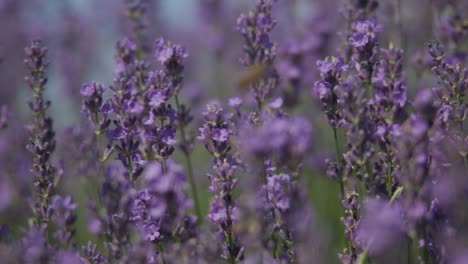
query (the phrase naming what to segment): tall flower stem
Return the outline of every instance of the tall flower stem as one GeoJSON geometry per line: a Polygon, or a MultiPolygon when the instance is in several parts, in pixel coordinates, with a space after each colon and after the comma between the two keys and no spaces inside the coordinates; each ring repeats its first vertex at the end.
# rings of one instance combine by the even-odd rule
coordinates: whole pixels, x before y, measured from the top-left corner
{"type": "Polygon", "coordinates": [[[403,26],[402,17],[402,11],[403,9],[402,4],[402,0],[396,0],[396,10],[397,8],[396,23],[398,28],[400,41],[400,44],[403,50],[407,51],[406,44],[406,39],[404,30],[403,26]]]}
{"type": "MultiPolygon", "coordinates": [[[[198,218],[198,221],[202,221],[202,216],[199,201],[197,188],[194,176],[193,167],[190,154],[188,149],[184,148],[182,150],[185,158],[188,175],[189,181],[191,188],[193,199],[194,200],[195,212],[198,218]]],[[[180,130],[182,145],[187,145],[187,137],[185,131],[185,126],[183,122],[180,122],[179,128],[180,130]]],[[[175,101],[178,114],[181,110],[181,106],[179,100],[178,95],[175,95],[175,101]]]]}
{"type": "MultiPolygon", "coordinates": [[[[337,131],[336,127],[333,126],[333,132],[335,145],[335,149],[337,161],[341,166],[342,160],[342,155],[339,148],[339,143],[338,138],[337,131]]],[[[344,182],[342,173],[340,171],[339,175],[339,179],[341,198],[343,199],[345,198],[344,189],[344,182]]]]}
{"type": "Polygon", "coordinates": [[[47,110],[50,105],[50,101],[47,101],[44,97],[47,81],[46,71],[48,64],[46,58],[47,48],[43,46],[40,40],[33,40],[30,46],[25,49],[26,56],[25,65],[29,71],[29,75],[25,77],[26,83],[33,92],[33,97],[29,102],[29,107],[32,113],[33,117],[28,128],[30,136],[27,148],[32,154],[33,160],[33,164],[32,172],[34,176],[34,190],[33,211],[34,217],[33,222],[38,226],[44,223],[48,223],[51,215],[50,204],[51,198],[56,192],[57,179],[56,174],[56,170],[50,159],[55,149],[55,132],[53,129],[53,121],[47,114],[47,110]]]}

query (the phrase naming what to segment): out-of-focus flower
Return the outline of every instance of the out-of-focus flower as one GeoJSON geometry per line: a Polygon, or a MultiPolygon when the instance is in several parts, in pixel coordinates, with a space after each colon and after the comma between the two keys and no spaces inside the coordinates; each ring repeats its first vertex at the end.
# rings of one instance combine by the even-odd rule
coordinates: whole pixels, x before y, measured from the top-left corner
{"type": "Polygon", "coordinates": [[[75,229],[74,226],[76,219],[75,211],[78,205],[74,203],[71,196],[62,197],[60,196],[54,196],[51,202],[50,207],[52,211],[52,215],[51,220],[55,224],[56,228],[54,235],[54,237],[57,241],[62,247],[67,247],[71,239],[75,233],[75,229]]]}
{"type": "Polygon", "coordinates": [[[403,217],[403,213],[397,203],[390,204],[388,200],[370,199],[365,202],[363,208],[364,212],[356,230],[356,240],[361,246],[361,248],[367,249],[371,256],[380,256],[391,250],[395,245],[399,245],[404,238],[405,232],[405,226],[403,217]]]}
{"type": "Polygon", "coordinates": [[[272,117],[264,120],[262,124],[256,127],[246,127],[241,130],[237,143],[241,146],[241,151],[250,157],[256,159],[266,157],[274,158],[281,164],[296,164],[302,160],[309,146],[312,130],[307,120],[300,117],[282,117],[278,118],[272,117]]]}

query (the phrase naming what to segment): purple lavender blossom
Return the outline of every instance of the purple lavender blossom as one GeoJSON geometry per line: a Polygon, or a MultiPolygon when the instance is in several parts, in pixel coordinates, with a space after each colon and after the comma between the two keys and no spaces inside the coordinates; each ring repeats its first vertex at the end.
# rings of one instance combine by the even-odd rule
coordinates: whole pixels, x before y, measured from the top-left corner
{"type": "Polygon", "coordinates": [[[242,251],[235,236],[233,229],[234,224],[239,218],[239,210],[236,204],[233,192],[237,181],[234,177],[235,171],[237,166],[237,162],[231,152],[231,148],[230,136],[232,133],[224,116],[223,109],[216,104],[208,105],[206,110],[203,114],[206,123],[199,129],[200,133],[198,140],[203,142],[208,152],[214,157],[213,162],[213,167],[214,175],[209,175],[211,183],[210,190],[214,195],[214,199],[210,202],[210,210],[207,217],[223,231],[225,244],[222,246],[223,252],[220,257],[231,263],[236,263],[242,256],[242,251]]]}
{"type": "Polygon", "coordinates": [[[172,239],[174,229],[182,222],[187,210],[191,207],[192,201],[186,196],[185,192],[188,186],[185,180],[185,176],[182,167],[169,160],[166,164],[162,165],[156,162],[148,163],[142,175],[145,188],[141,190],[137,191],[136,197],[132,200],[130,207],[130,220],[136,223],[143,233],[145,239],[154,243],[164,240],[172,239]]]}
{"type": "Polygon", "coordinates": [[[133,38],[136,43],[136,55],[140,60],[148,53],[150,49],[148,44],[146,32],[147,22],[148,2],[147,0],[126,0],[126,7],[125,14],[130,21],[132,25],[132,34],[133,38]]]}
{"type": "Polygon", "coordinates": [[[69,243],[75,232],[74,224],[76,220],[76,216],[74,212],[77,208],[77,204],[73,203],[72,196],[63,197],[59,196],[54,196],[51,203],[50,207],[52,211],[52,215],[51,220],[55,224],[56,230],[54,234],[54,237],[59,244],[63,247],[67,247],[69,243]]]}
{"type": "Polygon", "coordinates": [[[82,246],[82,254],[81,261],[87,264],[97,264],[106,263],[106,260],[104,256],[98,251],[97,250],[97,246],[88,241],[88,242],[87,246],[82,246]]]}
{"type": "Polygon", "coordinates": [[[267,190],[271,201],[279,210],[284,211],[288,210],[290,207],[291,177],[286,174],[278,174],[267,178],[267,190]]]}
{"type": "Polygon", "coordinates": [[[294,117],[290,118],[284,117],[269,117],[264,120],[262,124],[257,127],[247,127],[243,128],[239,136],[239,144],[242,152],[252,158],[261,158],[261,157],[273,159],[286,166],[290,166],[290,168],[295,168],[299,165],[305,154],[309,146],[310,137],[312,132],[311,127],[307,121],[300,117],[294,117]]]}
{"type": "Polygon", "coordinates": [[[279,81],[278,73],[273,65],[276,55],[276,45],[270,39],[270,34],[276,24],[276,20],[272,17],[272,10],[275,0],[257,0],[255,9],[247,14],[241,14],[237,20],[236,30],[240,32],[244,40],[244,56],[241,60],[241,64],[247,67],[251,67],[257,65],[266,65],[266,70],[259,80],[254,82],[251,86],[258,109],[261,113],[263,106],[276,87],[279,81]]]}
{"type": "Polygon", "coordinates": [[[468,69],[460,64],[453,65],[453,64],[448,63],[443,49],[438,42],[429,43],[429,53],[432,57],[435,65],[432,69],[433,73],[439,78],[440,87],[434,88],[433,90],[441,102],[438,112],[438,119],[440,124],[447,129],[450,123],[455,123],[462,132],[463,130],[464,122],[468,112],[465,100],[466,92],[468,89],[468,69]]]}
{"type": "Polygon", "coordinates": [[[371,79],[375,67],[377,54],[376,48],[378,45],[377,33],[381,30],[381,26],[374,21],[370,20],[365,20],[363,21],[357,21],[352,24],[353,33],[352,34],[348,41],[353,48],[353,52],[352,59],[351,63],[357,71],[359,78],[365,82],[364,85],[370,85],[371,79]]]}
{"type": "Polygon", "coordinates": [[[318,96],[322,104],[322,108],[326,115],[329,122],[332,127],[337,127],[339,124],[341,118],[340,109],[338,105],[338,100],[337,96],[334,91],[336,86],[340,85],[343,81],[342,74],[347,71],[348,67],[344,62],[343,58],[328,57],[324,60],[318,60],[316,64],[322,78],[322,80],[315,82],[313,89],[313,94],[318,96]]]}
{"type": "Polygon", "coordinates": [[[30,72],[30,76],[24,77],[27,83],[34,93],[34,98],[29,102],[29,106],[33,114],[33,119],[28,129],[31,135],[27,148],[33,155],[33,167],[32,171],[34,175],[34,191],[35,189],[33,210],[36,224],[47,223],[50,217],[50,199],[55,194],[56,174],[55,168],[50,162],[51,155],[55,149],[55,133],[52,127],[53,120],[47,116],[46,111],[51,103],[42,97],[47,83],[46,68],[48,64],[45,57],[47,52],[47,48],[43,46],[40,40],[34,40],[31,45],[25,49],[27,57],[25,63],[30,72]]]}
{"type": "Polygon", "coordinates": [[[62,250],[58,252],[57,253],[55,257],[55,262],[58,263],[80,264],[82,263],[82,260],[79,254],[76,250],[72,249],[67,249],[69,250],[62,250]]]}
{"type": "Polygon", "coordinates": [[[428,5],[429,12],[412,12],[421,6],[415,1],[339,0],[291,1],[257,0],[236,20],[229,14],[236,14],[247,5],[241,1],[198,0],[202,23],[166,23],[167,16],[154,8],[159,5],[148,0],[96,1],[84,9],[65,3],[53,7],[25,0],[0,0],[0,22],[5,28],[0,43],[0,258],[5,263],[330,263],[338,261],[348,264],[379,263],[466,263],[468,254],[468,215],[465,209],[468,199],[467,75],[467,24],[463,12],[468,5],[462,0],[434,1],[428,5]],[[37,40],[26,49],[27,85],[33,93],[28,104],[32,116],[24,131],[24,109],[17,104],[24,98],[15,88],[22,64],[19,58],[24,41],[30,34],[41,35],[55,46],[50,58],[55,67],[48,72],[47,49],[37,40]],[[90,29],[90,25],[112,22],[116,13],[123,13],[130,30],[115,43],[114,70],[103,67],[109,52],[95,45],[102,40],[113,41],[107,26],[90,29]],[[105,79],[112,70],[115,75],[107,85],[89,81],[78,88],[75,83],[87,75],[105,79]],[[430,42],[420,61],[406,65],[409,58],[420,52],[420,44],[431,38],[439,39],[430,42]],[[82,96],[81,113],[89,124],[76,123],[75,97],[78,92],[82,96]],[[208,97],[215,89],[221,100],[228,98],[229,112],[208,97]],[[177,43],[161,38],[151,42],[155,28],[177,39],[177,43]],[[43,16],[56,8],[67,17],[66,23],[58,23],[57,16],[43,16]],[[46,94],[53,98],[64,95],[70,96],[50,109],[46,94]],[[303,87],[310,87],[317,101],[307,102],[302,93],[303,87]],[[187,90],[199,84],[203,87],[214,81],[218,84],[203,92],[187,90]],[[240,49],[242,70],[230,64],[240,49]],[[77,200],[86,203],[90,213],[83,215],[77,200]],[[325,175],[339,183],[339,188],[330,188],[325,175]],[[200,102],[209,102],[206,112],[197,111],[200,102]],[[209,166],[206,183],[197,177],[209,166]],[[59,122],[52,122],[51,114],[60,114],[59,122]],[[79,246],[84,234],[91,241],[79,246]],[[69,130],[59,127],[64,123],[72,123],[69,130]],[[157,10],[162,19],[151,21],[157,10]],[[316,117],[320,107],[325,118],[316,117]],[[28,217],[27,205],[32,209],[33,215],[28,217]],[[323,153],[322,162],[313,161],[323,153]],[[240,91],[230,91],[234,83],[240,91]],[[73,190],[74,201],[66,190],[73,190]],[[315,222],[315,210],[321,221],[315,222]],[[210,201],[200,200],[211,194],[210,201]],[[71,107],[63,108],[71,100],[71,107]]]}
{"type": "Polygon", "coordinates": [[[349,43],[355,48],[361,48],[370,45],[376,41],[376,33],[380,31],[380,26],[375,23],[376,22],[370,21],[357,21],[353,23],[352,27],[354,31],[354,33],[349,40],[349,43]]]}
{"type": "Polygon", "coordinates": [[[25,263],[35,263],[48,262],[52,260],[53,256],[53,250],[49,246],[46,239],[45,234],[47,228],[45,225],[30,228],[23,237],[21,241],[21,248],[23,253],[21,256],[21,261],[25,263]]]}
{"type": "Polygon", "coordinates": [[[104,213],[98,212],[93,212],[102,224],[103,230],[100,230],[106,239],[105,245],[108,251],[108,257],[111,261],[121,259],[123,256],[129,243],[130,235],[129,207],[131,202],[131,192],[130,194],[131,184],[129,179],[125,177],[126,169],[124,166],[118,163],[113,163],[107,167],[107,169],[100,194],[102,198],[102,205],[104,213]]]}
{"type": "Polygon", "coordinates": [[[367,249],[370,256],[382,256],[404,240],[405,226],[402,212],[398,204],[390,204],[389,201],[374,199],[372,200],[367,200],[364,204],[364,212],[356,231],[356,240],[361,246],[361,248],[367,249]]]}

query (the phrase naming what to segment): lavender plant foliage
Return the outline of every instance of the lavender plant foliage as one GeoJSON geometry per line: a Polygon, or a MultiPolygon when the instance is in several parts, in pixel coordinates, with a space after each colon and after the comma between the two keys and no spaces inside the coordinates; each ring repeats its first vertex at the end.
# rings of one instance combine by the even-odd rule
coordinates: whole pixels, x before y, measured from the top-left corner
{"type": "Polygon", "coordinates": [[[434,88],[434,93],[439,97],[441,104],[438,113],[438,118],[442,126],[448,129],[449,124],[452,123],[462,132],[467,113],[466,100],[465,98],[468,85],[468,77],[467,68],[460,64],[449,64],[445,58],[445,52],[438,42],[430,42],[428,51],[436,65],[432,69],[433,73],[439,78],[440,87],[434,88]]]}
{"type": "MultiPolygon", "coordinates": [[[[0,87],[0,263],[333,263],[360,264],[383,263],[468,263],[468,235],[466,205],[468,201],[467,68],[467,44],[466,1],[456,0],[423,2],[427,12],[420,12],[422,1],[331,0],[293,1],[257,0],[249,3],[244,1],[201,0],[195,3],[200,9],[200,21],[179,14],[167,13],[175,6],[167,1],[129,0],[50,3],[18,0],[0,0],[0,87]],[[29,35],[40,35],[50,46],[50,57],[41,41],[34,41],[25,49],[26,83],[32,94],[26,111],[20,86],[22,48],[29,35]],[[127,37],[114,37],[116,21],[129,23],[127,37]],[[81,96],[81,114],[86,123],[76,121],[79,111],[74,106],[78,92],[81,96]],[[106,42],[114,43],[114,68],[107,67],[112,47],[106,42]],[[303,95],[304,86],[312,89],[315,101],[303,95]],[[168,38],[154,37],[154,31],[162,31],[168,38]],[[207,105],[206,111],[197,111],[201,104],[207,105]],[[104,84],[82,80],[101,79],[104,84]],[[216,90],[219,99],[209,98],[216,90]],[[227,109],[220,107],[227,97],[227,109]],[[236,21],[230,14],[241,14],[236,21]]],[[[175,5],[185,9],[195,5],[175,5]]]]}

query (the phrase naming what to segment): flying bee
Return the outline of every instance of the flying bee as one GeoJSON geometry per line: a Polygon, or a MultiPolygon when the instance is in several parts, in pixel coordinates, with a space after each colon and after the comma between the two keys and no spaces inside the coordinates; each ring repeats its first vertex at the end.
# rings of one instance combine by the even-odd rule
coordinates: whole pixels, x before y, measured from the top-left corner
{"type": "Polygon", "coordinates": [[[236,84],[237,88],[242,91],[248,89],[249,85],[257,81],[264,76],[268,69],[268,65],[266,64],[256,64],[249,66],[245,72],[237,79],[236,84]]]}

